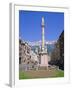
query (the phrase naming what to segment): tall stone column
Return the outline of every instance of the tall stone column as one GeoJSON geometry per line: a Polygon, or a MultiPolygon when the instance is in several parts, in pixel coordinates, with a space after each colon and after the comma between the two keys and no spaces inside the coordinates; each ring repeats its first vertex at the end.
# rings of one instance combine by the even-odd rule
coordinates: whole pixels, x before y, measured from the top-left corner
{"type": "Polygon", "coordinates": [[[44,69],[47,68],[48,70],[48,59],[49,57],[47,52],[45,48],[45,34],[44,36],[45,32],[44,34],[45,30],[44,31],[45,28],[44,17],[42,17],[41,25],[42,31],[42,40],[41,51],[39,53],[39,64],[40,68],[44,69]]]}
{"type": "Polygon", "coordinates": [[[42,51],[44,51],[45,44],[45,40],[44,31],[45,24],[44,23],[44,17],[42,17],[42,21],[41,25],[42,29],[42,51]]]}

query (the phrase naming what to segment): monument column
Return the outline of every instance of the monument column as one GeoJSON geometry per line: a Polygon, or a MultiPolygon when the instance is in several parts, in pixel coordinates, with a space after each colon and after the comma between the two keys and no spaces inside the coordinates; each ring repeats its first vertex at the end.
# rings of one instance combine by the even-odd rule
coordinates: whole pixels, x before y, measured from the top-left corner
{"type": "Polygon", "coordinates": [[[42,21],[41,25],[42,29],[42,51],[44,51],[45,43],[44,31],[45,24],[44,23],[44,17],[42,17],[42,21]]]}
{"type": "Polygon", "coordinates": [[[39,64],[40,68],[48,68],[48,54],[45,48],[45,34],[44,36],[45,32],[44,34],[45,30],[44,31],[45,28],[44,17],[42,17],[41,25],[42,31],[42,42],[41,49],[39,53],[39,59],[40,63],[39,64]]]}

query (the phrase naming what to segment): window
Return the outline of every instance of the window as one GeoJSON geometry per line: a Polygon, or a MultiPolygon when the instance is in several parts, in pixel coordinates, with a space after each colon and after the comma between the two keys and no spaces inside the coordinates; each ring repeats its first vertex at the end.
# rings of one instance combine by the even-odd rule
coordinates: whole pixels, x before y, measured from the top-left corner
{"type": "Polygon", "coordinates": [[[41,59],[39,57],[39,64],[41,64],[41,59]]]}
{"type": "Polygon", "coordinates": [[[21,57],[19,57],[19,64],[21,64],[21,57]]]}

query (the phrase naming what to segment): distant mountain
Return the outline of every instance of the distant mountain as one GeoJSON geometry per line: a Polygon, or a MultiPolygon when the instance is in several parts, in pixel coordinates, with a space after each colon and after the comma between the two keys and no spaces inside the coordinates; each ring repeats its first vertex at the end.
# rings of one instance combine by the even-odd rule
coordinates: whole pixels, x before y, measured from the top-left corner
{"type": "MultiPolygon", "coordinates": [[[[29,44],[27,45],[30,45],[32,50],[36,53],[37,51],[38,53],[40,49],[41,51],[41,43],[42,45],[41,39],[40,41],[30,42],[31,41],[27,42],[29,41],[23,41],[29,44]]],[[[55,43],[58,41],[54,40],[56,41],[45,41],[45,48],[47,48],[47,52],[50,54],[53,50],[55,46],[55,43]]]]}
{"type": "MultiPolygon", "coordinates": [[[[55,43],[58,41],[46,41],[45,46],[47,49],[48,55],[49,53],[50,55],[53,50],[55,46],[55,43]]],[[[31,48],[35,53],[37,49],[38,53],[41,47],[41,41],[36,41],[38,42],[28,42],[28,43],[31,47],[31,48]]]]}
{"type": "MultiPolygon", "coordinates": [[[[30,42],[27,43],[31,46],[40,46],[42,42],[41,43],[41,39],[40,41],[30,42]]],[[[54,40],[56,41],[45,41],[46,46],[48,44],[50,44],[51,45],[56,43],[58,41],[54,40]]]]}
{"type": "Polygon", "coordinates": [[[55,44],[47,44],[47,51],[50,55],[51,53],[54,49],[55,48],[55,44]]]}

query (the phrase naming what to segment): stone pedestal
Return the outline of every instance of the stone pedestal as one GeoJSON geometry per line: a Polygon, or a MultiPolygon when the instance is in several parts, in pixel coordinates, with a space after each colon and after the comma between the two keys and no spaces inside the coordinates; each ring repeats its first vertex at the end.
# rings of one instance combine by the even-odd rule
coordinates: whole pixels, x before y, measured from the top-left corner
{"type": "Polygon", "coordinates": [[[42,67],[46,68],[44,67],[48,68],[48,63],[49,59],[48,61],[49,56],[48,58],[48,53],[39,53],[39,66],[42,67]]]}

